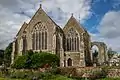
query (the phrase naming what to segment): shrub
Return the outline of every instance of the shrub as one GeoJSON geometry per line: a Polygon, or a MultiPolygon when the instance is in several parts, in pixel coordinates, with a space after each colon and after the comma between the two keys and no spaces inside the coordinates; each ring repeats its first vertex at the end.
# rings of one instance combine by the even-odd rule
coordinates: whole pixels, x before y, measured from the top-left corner
{"type": "Polygon", "coordinates": [[[91,77],[89,78],[96,79],[103,77],[102,76],[102,71],[100,70],[95,70],[97,71],[93,71],[91,77]]]}
{"type": "Polygon", "coordinates": [[[48,72],[42,72],[29,70],[23,70],[25,69],[17,70],[19,69],[16,70],[12,70],[10,76],[10,78],[25,79],[28,80],[35,80],[33,79],[37,80],[41,79],[44,80],[48,80],[54,77],[54,75],[48,72]]]}
{"type": "Polygon", "coordinates": [[[4,60],[5,66],[9,67],[11,63],[11,59],[12,47],[12,43],[10,43],[5,50],[4,55],[4,60]]]}
{"type": "Polygon", "coordinates": [[[31,59],[32,63],[31,61],[31,67],[33,68],[46,67],[54,67],[58,66],[59,62],[59,59],[56,55],[44,52],[40,52],[42,53],[37,53],[32,56],[31,59]]]}
{"type": "Polygon", "coordinates": [[[95,70],[91,72],[91,77],[89,77],[93,80],[94,79],[105,78],[107,76],[108,70],[109,68],[105,66],[101,66],[103,67],[99,70],[95,70]]]}
{"type": "Polygon", "coordinates": [[[23,55],[25,56],[20,56],[17,58],[16,59],[14,63],[11,67],[18,69],[26,68],[26,66],[27,56],[23,55]]]}
{"type": "Polygon", "coordinates": [[[25,52],[24,55],[28,56],[29,57],[33,55],[35,53],[31,50],[29,50],[25,52]]]}
{"type": "Polygon", "coordinates": [[[102,69],[102,78],[106,77],[108,73],[108,71],[110,68],[111,67],[104,66],[100,69],[102,69]]]}
{"type": "Polygon", "coordinates": [[[10,77],[13,78],[19,78],[24,79],[25,78],[25,74],[24,71],[18,70],[15,70],[11,71],[10,77]]]}
{"type": "Polygon", "coordinates": [[[28,51],[24,54],[26,55],[20,56],[17,58],[16,59],[13,65],[12,66],[12,67],[17,69],[28,68],[26,69],[35,68],[33,69],[44,68],[42,67],[46,68],[50,68],[50,67],[54,68],[58,66],[59,64],[59,58],[55,55],[50,53],[42,52],[36,53],[38,52],[34,53],[32,51],[28,51]]]}
{"type": "Polygon", "coordinates": [[[4,77],[4,75],[0,70],[0,77],[4,77]]]}

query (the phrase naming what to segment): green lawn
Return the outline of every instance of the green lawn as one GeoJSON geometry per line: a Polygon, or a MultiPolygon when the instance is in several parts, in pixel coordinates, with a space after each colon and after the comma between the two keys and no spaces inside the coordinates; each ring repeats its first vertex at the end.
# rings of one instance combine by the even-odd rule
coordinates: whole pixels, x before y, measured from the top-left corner
{"type": "Polygon", "coordinates": [[[0,80],[24,80],[22,79],[14,79],[4,78],[0,78],[0,80]]]}
{"type": "MultiPolygon", "coordinates": [[[[57,75],[53,77],[48,80],[73,80],[73,79],[65,77],[66,76],[57,75]]],[[[16,79],[4,78],[0,78],[0,80],[28,80],[26,79],[16,79]]]]}
{"type": "MultiPolygon", "coordinates": [[[[49,79],[49,80],[75,80],[75,79],[67,78],[68,77],[60,76],[60,75],[57,75],[56,77],[53,78],[53,79],[49,79]]],[[[97,80],[120,80],[120,78],[104,78],[104,79],[97,79],[97,80]]],[[[0,80],[27,80],[27,79],[10,79],[10,78],[0,78],[0,80]]],[[[76,80],[78,80],[76,79],[76,80]]]]}
{"type": "MultiPolygon", "coordinates": [[[[72,79],[72,78],[69,78],[61,75],[56,75],[50,78],[50,79],[47,79],[47,80],[81,80],[81,79],[72,79]]],[[[96,80],[120,80],[120,78],[104,78],[104,79],[96,79],[96,80]]],[[[10,78],[0,78],[0,80],[27,80],[27,79],[10,79],[10,78]]],[[[84,80],[83,78],[82,80],[84,80]]],[[[46,79],[45,80],[46,80],[46,79]]]]}
{"type": "Polygon", "coordinates": [[[65,77],[66,76],[57,75],[51,79],[48,80],[73,80],[73,79],[65,77]]]}
{"type": "Polygon", "coordinates": [[[99,80],[120,80],[120,78],[105,78],[103,79],[96,79],[99,80]]]}

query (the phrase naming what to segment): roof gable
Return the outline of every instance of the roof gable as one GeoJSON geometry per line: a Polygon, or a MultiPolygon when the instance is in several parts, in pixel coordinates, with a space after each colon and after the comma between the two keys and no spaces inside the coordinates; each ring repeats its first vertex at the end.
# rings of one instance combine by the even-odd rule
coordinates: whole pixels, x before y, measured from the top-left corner
{"type": "Polygon", "coordinates": [[[38,9],[30,20],[28,24],[24,22],[24,23],[20,29],[16,36],[21,35],[19,34],[23,33],[23,32],[27,27],[28,31],[32,31],[33,27],[38,23],[41,22],[45,23],[50,26],[53,27],[57,27],[53,29],[55,29],[58,30],[56,29],[63,30],[50,18],[42,8],[42,6],[40,3],[40,8],[38,9]]]}
{"type": "Polygon", "coordinates": [[[30,32],[33,28],[35,24],[36,25],[38,22],[42,22],[48,24],[49,26],[53,26],[58,27],[58,26],[46,13],[42,8],[41,5],[40,7],[37,11],[32,18],[29,23],[29,27],[31,27],[31,28],[30,32]]]}
{"type": "Polygon", "coordinates": [[[74,17],[73,15],[72,15],[63,29],[64,33],[66,33],[68,29],[69,30],[71,28],[75,28],[79,33],[87,31],[79,24],[79,23],[74,17]]]}
{"type": "Polygon", "coordinates": [[[25,21],[22,26],[16,36],[21,35],[19,34],[23,33],[24,29],[25,30],[28,25],[25,21]]]}

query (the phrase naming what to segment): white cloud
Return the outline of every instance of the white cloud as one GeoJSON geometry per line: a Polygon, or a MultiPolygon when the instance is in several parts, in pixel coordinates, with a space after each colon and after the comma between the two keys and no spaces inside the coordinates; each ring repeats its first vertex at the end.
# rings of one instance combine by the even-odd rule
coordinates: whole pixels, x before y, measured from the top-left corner
{"type": "Polygon", "coordinates": [[[110,48],[111,46],[113,50],[120,52],[120,44],[119,46],[120,42],[120,11],[109,11],[111,12],[107,12],[102,19],[98,28],[98,31],[101,33],[97,34],[93,34],[92,36],[93,40],[102,41],[104,41],[110,48]]]}
{"type": "Polygon", "coordinates": [[[0,24],[0,48],[5,48],[5,46],[7,46],[13,39],[20,28],[20,24],[21,26],[22,24],[25,20],[28,20],[28,17],[24,16],[20,17],[22,16],[19,14],[14,13],[12,12],[8,9],[0,6],[0,11],[1,9],[0,16],[1,17],[0,24]]]}
{"type": "Polygon", "coordinates": [[[100,23],[100,27],[98,28],[100,32],[102,35],[103,36],[107,38],[115,38],[120,36],[119,33],[120,35],[120,30],[119,32],[120,28],[120,11],[116,12],[115,11],[111,11],[107,13],[106,13],[103,18],[101,22],[100,23]]]}
{"type": "MultiPolygon", "coordinates": [[[[33,16],[33,15],[38,8],[41,0],[0,0],[0,19],[1,17],[0,24],[0,48],[5,48],[8,43],[11,42],[20,28],[24,21],[28,21],[30,19],[29,17],[33,16]]],[[[90,4],[91,0],[44,0],[42,1],[43,7],[43,9],[45,9],[49,15],[50,16],[51,16],[54,21],[55,19],[55,23],[56,21],[58,25],[62,25],[65,24],[69,17],[70,17],[71,13],[74,13],[74,15],[78,20],[79,14],[80,16],[80,20],[81,18],[82,22],[86,19],[91,15],[91,10],[90,12],[91,7],[90,4]]]]}
{"type": "Polygon", "coordinates": [[[91,5],[90,7],[91,3],[91,0],[45,0],[47,1],[43,1],[43,6],[46,10],[48,12],[52,11],[52,14],[56,16],[51,17],[58,23],[58,24],[63,26],[63,24],[64,26],[67,20],[68,20],[71,15],[71,13],[74,13],[74,17],[75,15],[76,19],[79,19],[79,15],[80,17],[81,22],[84,22],[85,19],[91,16],[91,10],[90,12],[91,8],[91,5]],[[61,21],[59,20],[58,22],[58,18],[61,17],[61,21]],[[60,15],[59,13],[56,14],[57,11],[60,11],[60,15]],[[58,17],[57,19],[55,18],[58,17]]]}

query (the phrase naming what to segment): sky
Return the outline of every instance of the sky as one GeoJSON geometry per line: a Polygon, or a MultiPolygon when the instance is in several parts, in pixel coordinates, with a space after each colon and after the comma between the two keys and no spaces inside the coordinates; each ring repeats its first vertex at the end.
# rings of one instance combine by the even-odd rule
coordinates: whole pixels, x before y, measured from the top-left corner
{"type": "Polygon", "coordinates": [[[41,3],[42,5],[42,7],[49,16],[50,16],[62,29],[70,17],[73,12],[74,17],[79,21],[79,23],[84,27],[85,27],[91,36],[91,40],[92,42],[95,41],[105,42],[110,49],[110,47],[115,51],[120,52],[120,11],[120,0],[0,0],[0,49],[5,49],[5,48],[9,43],[13,41],[15,36],[19,30],[21,26],[24,22],[26,22],[28,23],[32,16],[33,16],[40,6],[41,3]]]}

